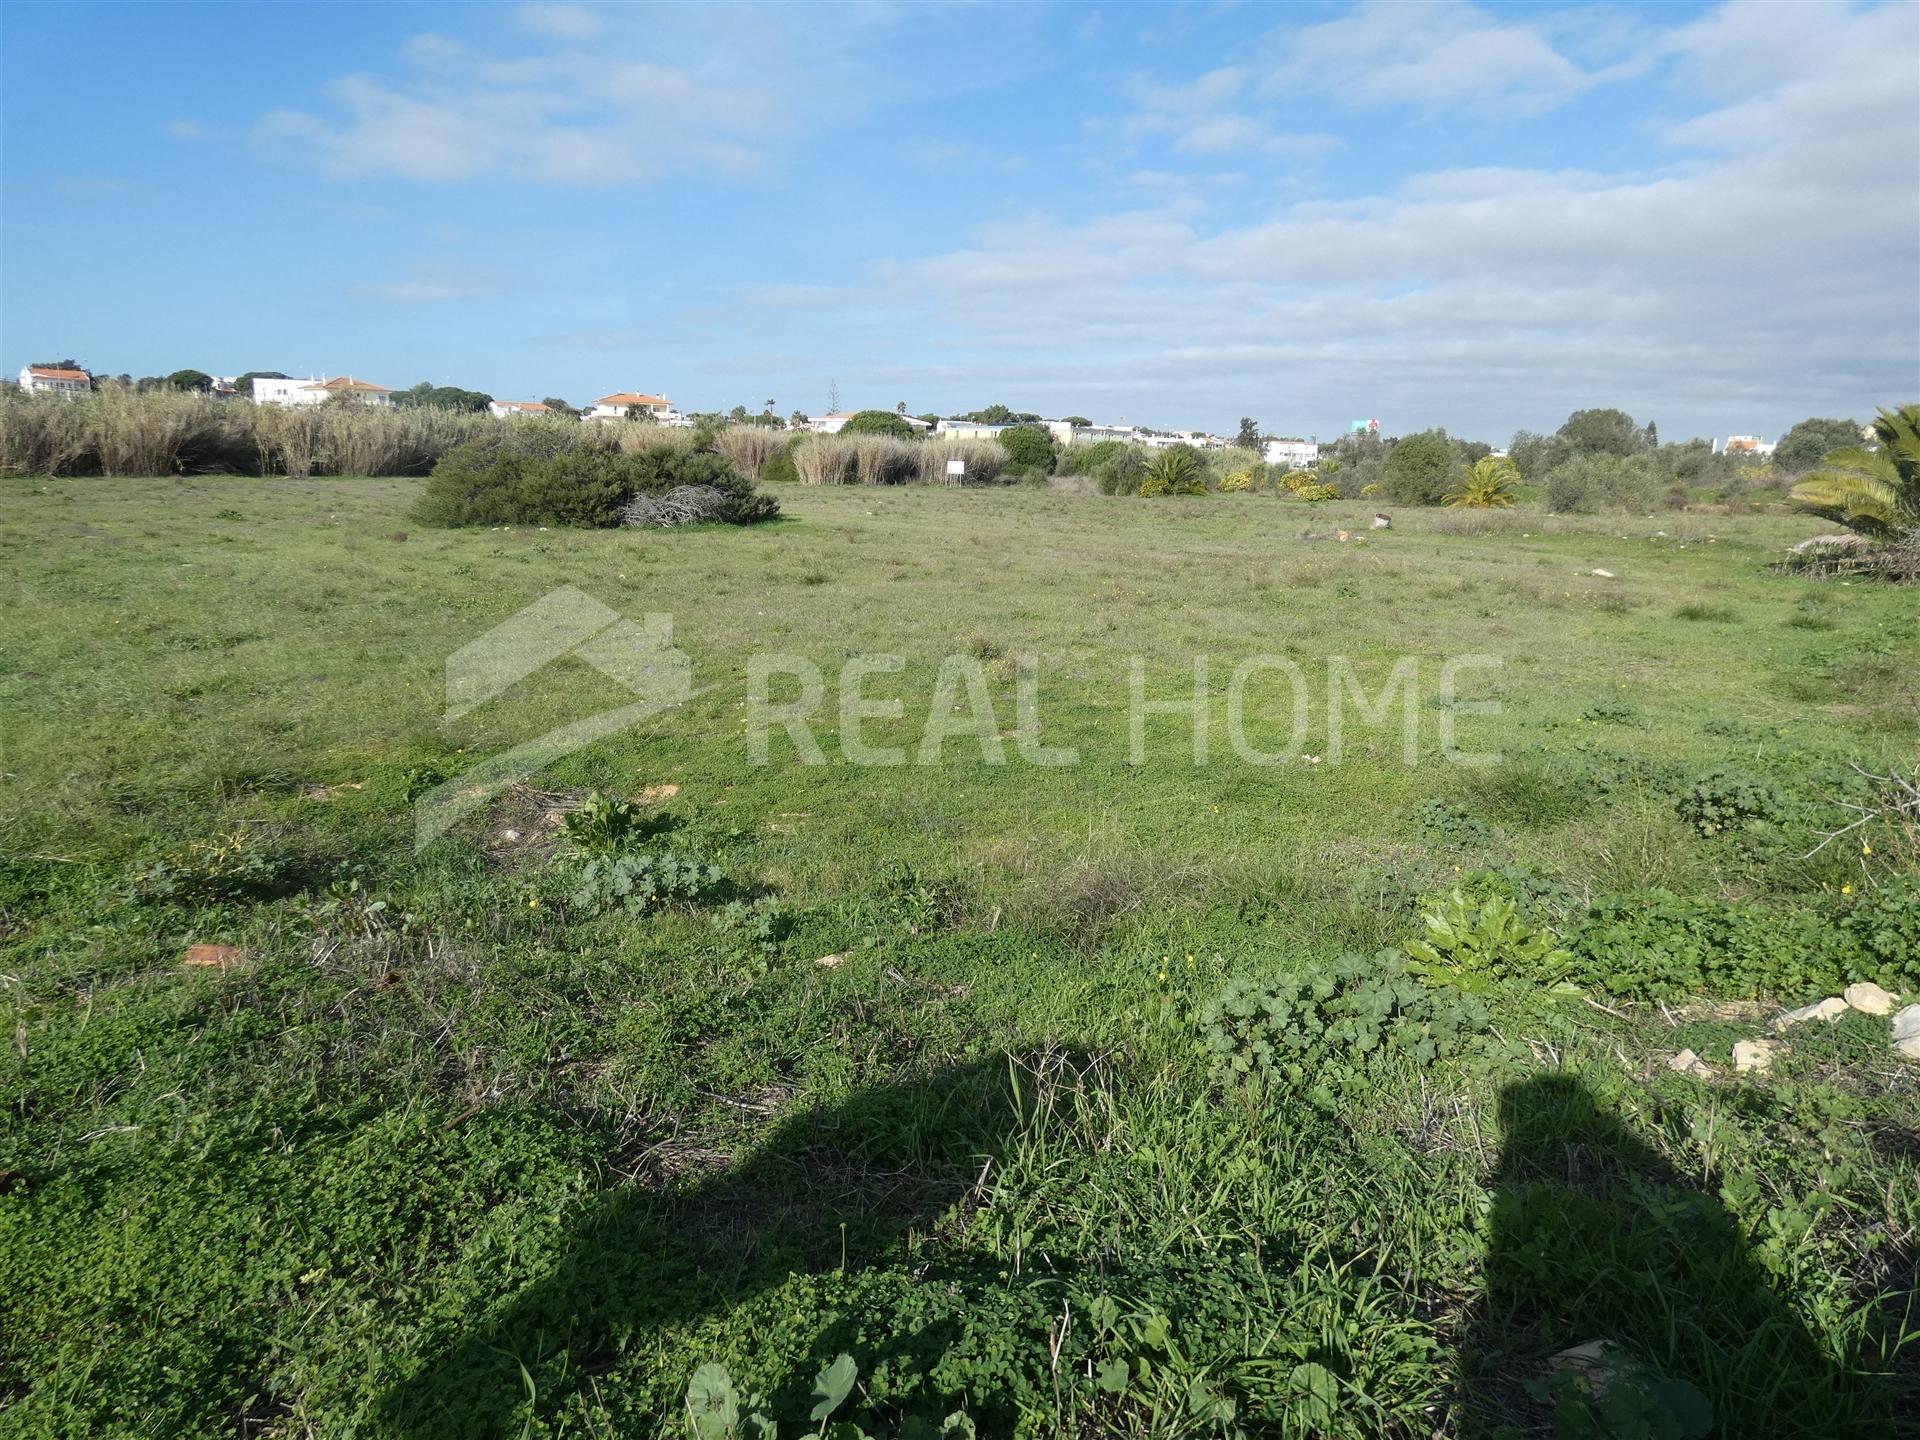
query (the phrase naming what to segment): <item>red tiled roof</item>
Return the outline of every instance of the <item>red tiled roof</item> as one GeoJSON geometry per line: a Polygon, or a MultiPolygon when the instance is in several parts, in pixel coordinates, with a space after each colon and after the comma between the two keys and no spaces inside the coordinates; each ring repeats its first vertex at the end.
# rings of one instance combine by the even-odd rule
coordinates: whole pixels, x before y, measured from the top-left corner
{"type": "Polygon", "coordinates": [[[528,413],[550,413],[550,407],[541,402],[505,401],[496,401],[495,403],[503,408],[528,413]]]}
{"type": "Polygon", "coordinates": [[[91,379],[88,371],[78,369],[37,366],[28,366],[29,373],[36,377],[46,379],[79,381],[91,379]]]}
{"type": "Polygon", "coordinates": [[[666,397],[626,392],[622,392],[602,397],[595,403],[602,405],[633,406],[633,405],[664,406],[668,404],[666,397]]]}
{"type": "Polygon", "coordinates": [[[341,392],[392,393],[388,388],[346,377],[339,377],[308,385],[304,388],[341,392]]]}

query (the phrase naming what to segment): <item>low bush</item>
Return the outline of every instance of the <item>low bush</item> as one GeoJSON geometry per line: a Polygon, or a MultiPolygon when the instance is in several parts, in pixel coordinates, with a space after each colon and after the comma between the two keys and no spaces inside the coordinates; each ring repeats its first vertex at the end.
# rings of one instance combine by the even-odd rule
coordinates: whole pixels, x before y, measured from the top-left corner
{"type": "Polygon", "coordinates": [[[1674,802],[1675,813],[1701,836],[1711,837],[1742,829],[1761,827],[1779,829],[1791,820],[1789,800],[1775,786],[1754,776],[1722,768],[1696,779],[1674,802]]]}
{"type": "Polygon", "coordinates": [[[840,434],[858,436],[862,435],[879,436],[902,440],[917,439],[918,431],[897,413],[880,410],[864,410],[853,415],[841,429],[840,434]]]}
{"type": "Polygon", "coordinates": [[[1344,955],[1322,973],[1232,981],[1202,1009],[1199,1019],[1202,1043],[1219,1076],[1259,1094],[1305,1086],[1321,1103],[1330,1103],[1337,1089],[1356,1080],[1376,1059],[1395,1052],[1425,1065],[1460,1053],[1491,1027],[1490,1014],[1479,1000],[1454,989],[1429,989],[1412,976],[1399,953],[1384,950],[1373,956],[1344,955]]]}
{"type": "Polygon", "coordinates": [[[1057,443],[1052,433],[1042,426],[1032,425],[1017,425],[1001,431],[996,438],[1007,454],[1010,466],[1029,473],[1052,474],[1057,443]]]}
{"type": "Polygon", "coordinates": [[[1248,493],[1254,489],[1254,478],[1252,472],[1245,470],[1230,471],[1222,477],[1219,486],[1220,493],[1248,493]]]}
{"type": "Polygon", "coordinates": [[[1619,510],[1648,511],[1659,506],[1664,487],[1654,467],[1643,455],[1629,458],[1595,454],[1573,456],[1556,465],[1544,478],[1548,508],[1562,513],[1594,513],[1619,510]]]}
{"type": "Polygon", "coordinates": [[[662,497],[678,492],[698,492],[697,518],[744,524],[772,518],[779,511],[776,500],[761,494],[720,455],[711,451],[659,447],[628,455],[581,447],[542,455],[539,439],[524,442],[516,432],[505,437],[469,442],[444,455],[429,477],[414,515],[421,523],[438,526],[533,525],[608,527],[621,524],[635,498],[662,497]]]}
{"type": "Polygon", "coordinates": [[[776,453],[765,462],[758,477],[762,483],[777,484],[798,484],[799,477],[793,458],[793,447],[796,441],[784,441],[776,453]]]}
{"type": "Polygon", "coordinates": [[[1897,993],[1920,989],[1920,882],[1901,877],[1825,910],[1678,897],[1662,889],[1602,898],[1566,929],[1566,945],[1572,956],[1571,980],[1630,1000],[1673,1001],[1700,994],[1734,998],[1765,996],[1796,998],[1833,994],[1853,981],[1872,980],[1897,993]]]}
{"type": "Polygon", "coordinates": [[[498,525],[614,526],[620,522],[622,508],[634,490],[623,469],[632,462],[623,457],[582,450],[539,458],[477,440],[455,448],[436,464],[413,514],[421,524],[453,528],[498,525]]]}
{"type": "Polygon", "coordinates": [[[1055,472],[1062,475],[1084,474],[1097,477],[1101,470],[1118,456],[1125,454],[1130,448],[1126,442],[1118,439],[1109,439],[1088,443],[1073,443],[1061,449],[1055,464],[1055,472]]]}
{"type": "Polygon", "coordinates": [[[577,910],[596,915],[618,910],[634,917],[657,909],[697,907],[727,899],[728,890],[723,872],[716,865],[669,851],[590,854],[570,863],[569,903],[577,910]]]}
{"type": "Polygon", "coordinates": [[[1454,490],[1462,468],[1460,456],[1444,430],[1432,430],[1407,436],[1396,441],[1387,452],[1381,474],[1377,479],[1382,494],[1399,504],[1438,505],[1454,490]]]}

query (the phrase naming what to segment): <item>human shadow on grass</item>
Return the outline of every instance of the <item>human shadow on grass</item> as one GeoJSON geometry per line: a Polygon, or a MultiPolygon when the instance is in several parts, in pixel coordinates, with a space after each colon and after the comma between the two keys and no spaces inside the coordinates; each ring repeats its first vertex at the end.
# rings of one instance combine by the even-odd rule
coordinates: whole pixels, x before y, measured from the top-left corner
{"type": "Polygon", "coordinates": [[[1885,1436],[1894,1433],[1896,1403],[1884,1378],[1841,1364],[1828,1354],[1767,1278],[1737,1220],[1716,1199],[1679,1175],[1569,1075],[1548,1072],[1505,1088],[1499,1104],[1504,1149],[1494,1185],[1484,1297],[1468,1321],[1461,1356],[1462,1434],[1473,1438],[1548,1434],[1695,1436],[1710,1414],[1711,1436],[1885,1436]],[[1650,1417],[1634,1429],[1629,1410],[1650,1417]]]}
{"type": "Polygon", "coordinates": [[[484,1437],[519,1431],[530,1391],[543,1415],[620,1363],[651,1335],[705,1317],[723,1317],[791,1275],[850,1271],[901,1260],[913,1235],[925,1235],[972,1189],[1002,1146],[1016,1113],[1006,1057],[936,1071],[906,1083],[859,1089],[840,1104],[792,1112],[736,1163],[678,1137],[629,1157],[630,1180],[600,1194],[550,1274],[522,1291],[499,1317],[476,1327],[381,1403],[382,1427],[410,1437],[484,1437]]]}

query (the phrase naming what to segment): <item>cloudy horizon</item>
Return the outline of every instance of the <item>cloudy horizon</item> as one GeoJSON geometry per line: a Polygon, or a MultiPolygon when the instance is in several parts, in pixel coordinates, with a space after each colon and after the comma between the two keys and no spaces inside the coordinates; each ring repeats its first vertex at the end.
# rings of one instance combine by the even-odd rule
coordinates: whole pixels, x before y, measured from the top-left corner
{"type": "Polygon", "coordinates": [[[1531,7],[1367,4],[1269,9],[1232,5],[1125,7],[402,5],[376,7],[14,4],[0,17],[7,134],[0,323],[6,369],[68,354],[103,372],[354,373],[397,388],[425,378],[516,399],[664,390],[683,409],[826,410],[831,386],[847,405],[955,413],[992,404],[1150,425],[1329,435],[1364,417],[1400,434],[1434,425],[1497,442],[1586,406],[1619,405],[1667,436],[1779,433],[1806,415],[1854,415],[1920,396],[1920,11],[1906,4],[1531,7]]]}

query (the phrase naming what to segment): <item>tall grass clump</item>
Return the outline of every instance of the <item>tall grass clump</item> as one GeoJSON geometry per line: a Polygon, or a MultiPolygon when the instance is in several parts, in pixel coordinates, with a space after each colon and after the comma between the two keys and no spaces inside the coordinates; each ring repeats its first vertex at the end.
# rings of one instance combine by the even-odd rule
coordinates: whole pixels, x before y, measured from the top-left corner
{"type": "Polygon", "coordinates": [[[88,473],[91,468],[86,462],[92,457],[90,405],[53,396],[30,394],[12,386],[0,387],[0,471],[8,474],[53,475],[88,473]]]}
{"type": "Polygon", "coordinates": [[[766,467],[780,454],[788,439],[784,432],[769,427],[737,424],[726,426],[715,438],[714,447],[740,474],[756,481],[760,480],[766,467]]]}
{"type": "Polygon", "coordinates": [[[790,454],[800,483],[812,485],[858,484],[865,485],[892,485],[908,483],[921,477],[920,442],[870,434],[811,435],[795,443],[790,454]]]}
{"type": "MultiPolygon", "coordinates": [[[[335,404],[307,407],[261,405],[181,391],[141,391],[109,384],[75,399],[28,395],[9,389],[0,399],[0,469],[9,473],[90,474],[123,477],[192,473],[411,475],[425,474],[450,449],[512,423],[489,416],[439,410],[335,404]]],[[[573,425],[574,445],[586,443],[585,427],[573,425]]]]}
{"type": "Polygon", "coordinates": [[[917,451],[917,478],[921,484],[941,485],[947,482],[947,462],[958,459],[965,463],[965,482],[972,484],[1000,483],[1009,462],[1007,452],[997,441],[985,438],[935,437],[921,442],[917,451]]]}

